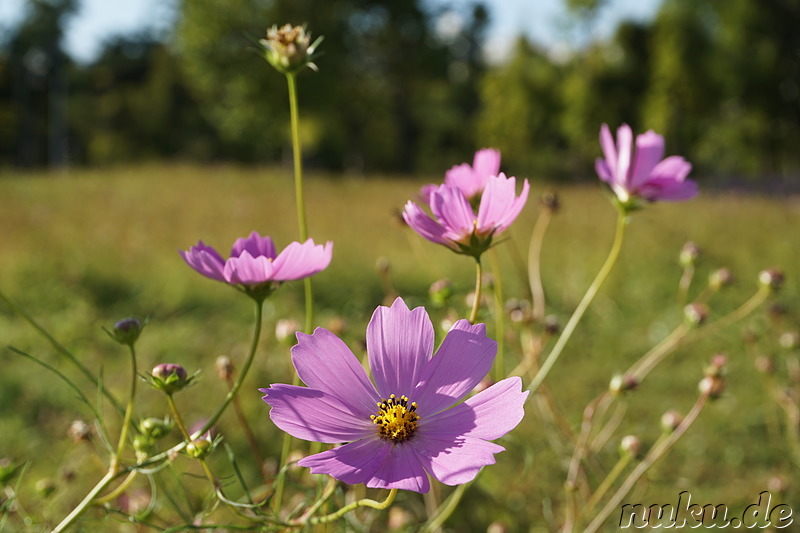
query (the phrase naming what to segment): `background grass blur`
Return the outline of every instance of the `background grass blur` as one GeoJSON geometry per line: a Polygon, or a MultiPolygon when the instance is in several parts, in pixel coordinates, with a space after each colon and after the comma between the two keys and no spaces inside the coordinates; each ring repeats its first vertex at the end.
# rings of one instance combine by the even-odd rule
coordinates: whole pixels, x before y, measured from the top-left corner
{"type": "MultiPolygon", "coordinates": [[[[156,166],[70,171],[68,175],[7,173],[0,181],[0,289],[37,319],[123,398],[127,393],[128,357],[100,330],[127,316],[152,317],[138,345],[140,368],[145,371],[164,361],[203,371],[199,384],[176,397],[188,420],[201,420],[225,394],[212,366],[217,355],[226,354],[241,364],[250,338],[251,302],[226,286],[201,277],[184,264],[177,252],[201,240],[226,254],[234,240],[254,230],[271,235],[280,249],[298,236],[292,183],[289,171],[222,166],[156,166]]],[[[788,458],[781,412],[769,398],[751,357],[753,350],[776,357],[777,369],[783,366],[775,335],[798,327],[800,197],[766,197],[706,190],[696,201],[650,206],[631,217],[620,262],[547,382],[574,428],[586,403],[605,388],[612,374],[625,368],[682,320],[675,292],[681,271],[676,257],[685,241],[693,240],[704,250],[692,294],[701,289],[709,272],[723,266],[733,270],[737,283],[712,300],[712,319],[736,307],[756,290],[758,271],[769,266],[784,269],[788,283],[770,304],[739,325],[678,349],[633,395],[624,424],[603,455],[605,469],[614,465],[619,436],[638,434],[647,447],[659,436],[659,416],[669,408],[686,412],[694,402],[702,369],[713,352],[730,354],[728,389],[724,397],[709,407],[695,427],[626,500],[631,503],[674,503],[680,490],[689,490],[695,502],[727,505],[738,514],[780,473],[790,484],[782,499],[800,514],[800,489],[791,482],[799,467],[788,458]],[[760,339],[757,346],[744,341],[745,332],[760,339]]],[[[421,239],[400,223],[399,211],[424,182],[440,181],[440,176],[420,176],[419,180],[353,179],[313,174],[306,185],[310,232],[316,241],[335,241],[332,267],[314,278],[318,325],[336,327],[359,356],[371,311],[394,291],[413,305],[427,305],[437,324],[448,311],[429,304],[428,287],[436,278],[451,278],[456,292],[451,303],[461,317],[469,311],[464,297],[473,285],[473,262],[421,239]],[[379,259],[389,266],[391,291],[375,266],[379,259]]],[[[66,434],[70,421],[92,417],[68,387],[38,366],[4,348],[0,352],[0,455],[31,463],[20,485],[22,503],[53,524],[75,505],[102,474],[104,466],[95,454],[100,444],[73,443],[66,434]],[[53,479],[57,490],[46,499],[32,488],[41,478],[53,479]]],[[[542,268],[549,310],[564,323],[598,270],[610,246],[616,213],[598,185],[549,186],[533,179],[531,200],[512,230],[512,237],[497,247],[505,298],[527,296],[516,258],[526,256],[531,229],[540,209],[535,197],[549,189],[558,193],[562,203],[544,242],[542,268]]],[[[482,530],[497,520],[516,530],[551,531],[561,519],[565,455],[551,448],[543,424],[529,403],[529,417],[501,443],[508,449],[470,491],[449,525],[454,531],[482,530]]],[[[273,332],[276,319],[292,317],[302,324],[302,284],[289,283],[268,301],[264,337],[254,368],[240,396],[265,453],[277,457],[281,434],[270,422],[256,388],[290,380],[289,345],[276,342],[273,332]]],[[[97,393],[22,320],[0,305],[0,343],[27,351],[70,375],[92,399],[97,393]]],[[[240,429],[228,415],[219,429],[240,454],[249,482],[258,481],[240,429]]],[[[143,385],[136,416],[164,416],[168,410],[160,395],[143,385]]],[[[504,355],[508,370],[518,361],[518,326],[509,326],[504,355]]],[[[398,506],[422,514],[421,497],[403,493],[398,506]]],[[[113,412],[105,412],[113,433],[120,422],[113,412]]],[[[483,315],[493,332],[493,319],[487,310],[483,315]]],[[[212,460],[226,466],[220,451],[212,460]]],[[[611,514],[609,532],[620,517],[611,514]]]]}

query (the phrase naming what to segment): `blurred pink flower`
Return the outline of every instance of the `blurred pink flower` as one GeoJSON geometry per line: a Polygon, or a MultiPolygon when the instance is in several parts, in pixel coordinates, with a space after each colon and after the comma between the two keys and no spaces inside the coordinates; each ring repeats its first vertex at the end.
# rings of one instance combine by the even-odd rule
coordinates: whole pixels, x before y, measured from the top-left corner
{"type": "Polygon", "coordinates": [[[471,325],[467,320],[457,320],[433,356],[434,329],[426,310],[421,307],[410,310],[399,297],[391,307],[378,307],[366,329],[367,352],[373,380],[369,379],[359,360],[339,338],[323,328],[317,328],[312,335],[297,333],[298,344],[292,348],[292,361],[305,387],[277,383],[262,389],[264,401],[271,406],[270,418],[280,429],[300,439],[333,444],[349,443],[302,459],[297,463],[317,474],[327,474],[348,484],[364,483],[367,487],[403,489],[425,493],[430,489],[428,474],[449,486],[471,482],[483,466],[494,464],[494,455],[505,448],[491,442],[512,430],[522,420],[528,391],[522,391],[520,377],[506,378],[462,402],[491,369],[497,348],[496,342],[487,337],[484,324],[471,325]]]}
{"type": "MultiPolygon", "coordinates": [[[[472,166],[466,163],[459,164],[454,166],[446,172],[444,183],[450,186],[458,188],[470,202],[475,201],[480,196],[487,184],[490,177],[499,175],[501,156],[499,150],[487,148],[479,150],[475,153],[472,166]]],[[[429,184],[422,187],[421,194],[424,202],[430,205],[431,195],[440,187],[435,184],[429,184]]]]}
{"type": "Polygon", "coordinates": [[[179,251],[188,265],[204,276],[233,285],[251,294],[269,292],[280,282],[301,279],[317,273],[327,268],[331,260],[333,243],[329,241],[324,245],[317,245],[310,238],[303,243],[291,242],[279,255],[272,240],[268,235],[263,237],[254,231],[247,238],[238,238],[232,248],[230,258],[226,260],[213,248],[206,245],[201,241],[188,251],[179,251]]]}
{"type": "Polygon", "coordinates": [[[501,175],[489,177],[480,200],[477,216],[473,211],[468,199],[460,188],[445,184],[440,185],[430,196],[430,208],[436,219],[431,218],[419,205],[411,201],[406,204],[403,214],[405,221],[419,234],[430,241],[444,245],[460,253],[478,258],[491,244],[493,238],[507,229],[520,213],[526,202],[529,190],[528,180],[524,180],[521,194],[516,197],[516,178],[501,175]]]}
{"type": "Polygon", "coordinates": [[[622,206],[628,208],[635,207],[637,200],[653,201],[678,201],[692,198],[698,194],[697,182],[686,179],[693,166],[680,156],[671,156],[662,160],[664,152],[664,138],[651,130],[636,137],[635,150],[633,146],[632,129],[625,123],[617,131],[616,145],[607,124],[603,124],[600,131],[600,142],[605,159],[596,159],[596,172],[602,180],[609,184],[622,206]]]}

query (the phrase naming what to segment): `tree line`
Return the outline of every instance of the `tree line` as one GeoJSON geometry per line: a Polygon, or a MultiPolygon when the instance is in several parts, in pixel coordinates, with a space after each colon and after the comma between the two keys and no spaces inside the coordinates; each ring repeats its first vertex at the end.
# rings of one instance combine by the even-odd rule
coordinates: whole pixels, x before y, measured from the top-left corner
{"type": "MultiPolygon", "coordinates": [[[[288,116],[285,81],[265,63],[257,43],[272,23],[305,23],[313,35],[324,35],[318,73],[308,71],[299,78],[303,143],[310,166],[346,173],[439,171],[468,158],[477,147],[492,146],[503,151],[503,168],[515,174],[577,180],[590,174],[599,151],[597,137],[600,124],[629,123],[637,132],[652,128],[666,137],[668,151],[686,156],[701,175],[795,179],[800,168],[800,96],[800,3],[796,0],[664,0],[653,21],[622,23],[610,39],[598,40],[560,57],[520,37],[505,62],[487,65],[482,52],[492,14],[483,3],[434,8],[421,0],[227,0],[184,0],[177,3],[176,25],[167,37],[124,35],[105,42],[99,56],[89,64],[75,63],[63,50],[63,24],[80,8],[76,0],[30,0],[24,20],[0,37],[0,165],[27,167],[106,164],[156,160],[279,162],[288,155],[288,116]],[[439,24],[445,14],[456,22],[444,31],[439,24]]],[[[567,0],[576,23],[590,27],[605,5],[603,0],[567,0]]]]}

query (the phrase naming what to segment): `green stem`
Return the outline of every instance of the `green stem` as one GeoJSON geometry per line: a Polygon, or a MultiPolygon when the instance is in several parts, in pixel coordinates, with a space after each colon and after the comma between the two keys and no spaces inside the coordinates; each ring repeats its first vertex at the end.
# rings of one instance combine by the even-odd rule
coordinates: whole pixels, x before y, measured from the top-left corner
{"type": "Polygon", "coordinates": [[[306,522],[295,525],[315,524],[321,524],[331,522],[340,518],[349,512],[359,507],[368,507],[379,510],[383,510],[389,507],[393,502],[397,493],[397,489],[391,489],[386,498],[380,502],[370,499],[362,499],[349,504],[335,512],[321,517],[310,517],[306,522]]]}
{"type": "Polygon", "coordinates": [[[131,419],[136,391],[137,380],[138,382],[136,355],[134,346],[130,343],[129,348],[132,368],[131,375],[130,393],[128,402],[125,411],[116,452],[111,461],[110,470],[114,473],[118,472],[120,458],[124,450],[127,438],[128,427],[131,419]]]}
{"type": "Polygon", "coordinates": [[[75,522],[78,518],[101,492],[103,491],[114,478],[116,475],[109,470],[105,475],[98,483],[73,510],[67,517],[52,530],[52,533],[59,533],[63,531],[75,522]]]}
{"type": "Polygon", "coordinates": [[[480,305],[482,289],[482,267],[480,259],[476,258],[476,284],[474,294],[474,300],[469,318],[469,322],[474,325],[476,321],[480,305]]]}
{"type": "Polygon", "coordinates": [[[533,230],[529,247],[528,258],[528,279],[531,291],[534,320],[541,322],[545,316],[545,298],[543,285],[541,277],[541,252],[544,236],[552,216],[552,209],[543,209],[538,217],[533,230]]]}
{"type": "Polygon", "coordinates": [[[585,530],[585,533],[593,533],[597,531],[612,511],[619,508],[619,504],[630,491],[636,483],[656,461],[667,453],[695,421],[703,409],[709,398],[708,394],[701,394],[692,409],[678,427],[667,437],[657,442],[643,460],[636,466],[613,496],[609,500],[605,506],[595,517],[585,530]]]}
{"type": "Polygon", "coordinates": [[[630,462],[632,457],[629,453],[624,453],[619,460],[598,487],[591,497],[586,506],[585,514],[590,515],[596,506],[611,486],[630,462]]]}
{"type": "Polygon", "coordinates": [[[583,315],[601,286],[609,275],[619,255],[622,245],[627,215],[620,207],[613,245],[605,262],[572,315],[555,345],[527,390],[535,391],[542,383],[561,354],[583,315]]]}
{"type": "Polygon", "coordinates": [[[668,355],[677,348],[682,341],[691,330],[686,324],[679,324],[667,337],[654,347],[635,363],[631,367],[626,373],[636,379],[639,383],[668,355]]]}
{"type": "Polygon", "coordinates": [[[452,514],[455,510],[460,502],[466,490],[471,484],[473,482],[469,482],[457,486],[447,499],[442,507],[440,507],[439,513],[432,518],[420,531],[422,533],[431,533],[437,531],[452,514]]]}
{"type": "Polygon", "coordinates": [[[504,353],[505,329],[505,315],[503,301],[503,288],[499,262],[497,256],[496,249],[492,247],[489,251],[490,266],[492,270],[494,281],[493,289],[495,306],[495,335],[498,346],[494,365],[495,367],[495,380],[499,381],[505,378],[504,353]]]}

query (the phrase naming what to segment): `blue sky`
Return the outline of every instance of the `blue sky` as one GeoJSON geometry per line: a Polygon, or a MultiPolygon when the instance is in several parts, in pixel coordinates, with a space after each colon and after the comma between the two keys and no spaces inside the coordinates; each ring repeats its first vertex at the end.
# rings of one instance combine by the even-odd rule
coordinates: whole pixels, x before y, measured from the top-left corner
{"type": "MultiPolygon", "coordinates": [[[[81,0],[82,9],[71,21],[67,29],[66,46],[72,55],[81,61],[91,60],[98,51],[103,40],[113,35],[134,32],[143,28],[161,30],[169,27],[172,15],[168,0],[81,0]]],[[[570,29],[566,18],[563,0],[484,0],[491,10],[492,20],[487,46],[490,57],[500,58],[517,35],[523,33],[536,42],[554,49],[579,46],[586,37],[570,29]]],[[[595,37],[608,37],[620,20],[632,18],[639,20],[651,18],[663,0],[608,0],[594,31],[595,37]]],[[[0,0],[0,31],[18,21],[27,0],[0,0]]],[[[433,6],[447,3],[458,7],[470,4],[473,0],[426,0],[433,6]]]]}

